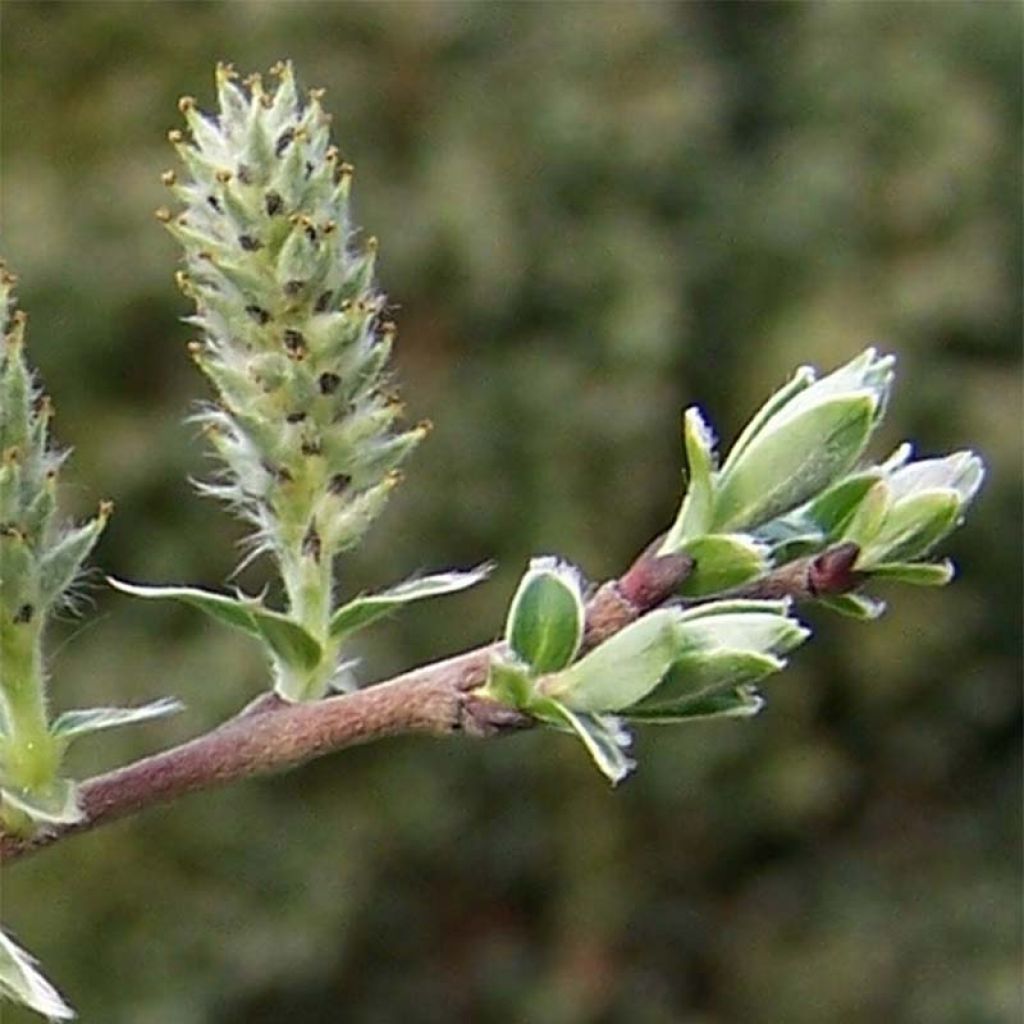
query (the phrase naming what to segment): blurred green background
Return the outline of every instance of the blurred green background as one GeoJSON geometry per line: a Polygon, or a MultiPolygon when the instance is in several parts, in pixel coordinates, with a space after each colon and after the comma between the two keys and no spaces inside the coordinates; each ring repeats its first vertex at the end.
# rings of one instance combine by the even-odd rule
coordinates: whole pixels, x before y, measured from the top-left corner
{"type": "MultiPolygon", "coordinates": [[[[90,1022],[144,1024],[527,1022],[984,1024],[1020,1020],[1021,162],[1022,7],[1016,3],[50,3],[2,2],[2,244],[30,315],[30,352],[58,406],[57,435],[75,450],[64,498],[82,516],[108,495],[119,507],[95,558],[100,570],[133,579],[222,585],[237,561],[241,529],[186,482],[209,467],[186,413],[206,388],[184,353],[186,305],[172,285],[176,248],[154,220],[180,93],[211,107],[213,62],[229,58],[245,72],[291,56],[305,85],[324,85],[343,156],[356,164],[356,216],[381,242],[381,273],[401,325],[397,367],[411,419],[430,416],[437,430],[411,464],[400,496],[344,571],[346,591],[385,585],[415,571],[498,559],[501,571],[484,589],[407,612],[362,641],[363,677],[374,679],[496,636],[516,577],[531,554],[561,553],[598,580],[616,573],[673,515],[679,491],[678,411],[699,401],[728,441],[763,396],[802,361],[829,368],[875,340],[899,356],[900,382],[876,455],[909,436],[923,455],[976,446],[991,474],[968,525],[949,545],[962,577],[947,591],[892,590],[890,613],[870,626],[811,613],[817,638],[769,688],[769,707],[757,720],[640,734],[638,775],[613,793],[570,739],[536,733],[493,744],[402,739],[340,754],[283,776],[191,798],[75,840],[13,869],[3,881],[3,917],[90,1022]]],[[[266,679],[257,651],[186,609],[140,604],[107,591],[98,570],[82,589],[84,613],[53,630],[52,684],[58,708],[179,694],[189,709],[175,720],[80,745],[72,767],[83,776],[211,727],[257,692],[266,679]]],[[[257,564],[240,581],[257,589],[267,569],[257,564]]]]}

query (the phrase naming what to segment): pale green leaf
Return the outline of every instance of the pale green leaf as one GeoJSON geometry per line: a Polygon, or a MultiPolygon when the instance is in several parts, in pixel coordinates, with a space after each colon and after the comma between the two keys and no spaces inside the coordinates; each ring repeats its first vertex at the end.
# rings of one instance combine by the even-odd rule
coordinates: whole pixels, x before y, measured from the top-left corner
{"type": "Polygon", "coordinates": [[[529,569],[520,582],[510,606],[505,629],[505,639],[512,652],[529,665],[535,674],[544,674],[560,670],[571,664],[582,642],[585,620],[581,578],[577,570],[552,558],[533,559],[529,569]]]}
{"type": "Polygon", "coordinates": [[[847,524],[857,511],[859,506],[875,483],[882,479],[884,474],[879,467],[847,476],[830,487],[818,497],[810,501],[802,512],[813,522],[827,539],[833,540],[843,536],[847,524]]]}
{"type": "Polygon", "coordinates": [[[618,632],[566,670],[542,680],[542,692],[557,699],[573,710],[598,713],[617,711],[639,701],[659,683],[681,650],[677,633],[682,612],[674,607],[650,612],[618,632]]]}
{"type": "Polygon", "coordinates": [[[784,668],[785,662],[776,656],[755,651],[744,651],[732,649],[710,649],[690,651],[673,663],[663,680],[645,699],[633,705],[625,712],[629,717],[670,707],[677,707],[719,692],[730,692],[741,686],[751,685],[784,668]]]}
{"type": "Polygon", "coordinates": [[[661,554],[677,553],[684,540],[707,532],[711,529],[714,512],[714,473],[716,466],[714,435],[697,407],[691,407],[684,413],[684,445],[686,453],[689,480],[677,519],[668,532],[660,550],[661,554]]]}
{"type": "Polygon", "coordinates": [[[925,554],[955,527],[963,503],[956,491],[949,489],[916,493],[893,503],[884,523],[869,544],[865,546],[857,564],[857,568],[870,568],[875,564],[883,562],[907,562],[925,554]]]}
{"type": "Polygon", "coordinates": [[[753,686],[741,686],[731,691],[718,691],[682,699],[673,705],[669,703],[646,706],[642,704],[628,710],[626,716],[629,721],[641,724],[675,724],[688,721],[722,717],[747,718],[755,715],[764,707],[764,700],[753,686]]]}
{"type": "Polygon", "coordinates": [[[498,702],[520,710],[530,711],[534,695],[531,676],[526,666],[513,663],[502,657],[493,657],[489,666],[487,684],[478,692],[482,695],[498,702]]]}
{"type": "Polygon", "coordinates": [[[76,1014],[40,971],[36,959],[20,946],[5,932],[0,931],[0,996],[12,1002],[23,1006],[52,1020],[72,1020],[76,1014]]]}
{"type": "Polygon", "coordinates": [[[878,618],[884,613],[886,606],[884,602],[864,595],[851,593],[832,596],[818,599],[818,603],[847,617],[867,621],[871,621],[878,618]]]}
{"type": "Polygon", "coordinates": [[[718,479],[715,508],[715,524],[718,532],[731,532],[751,528],[774,518],[803,503],[848,471],[862,453],[873,428],[877,406],[876,397],[868,390],[833,397],[807,408],[799,415],[785,417],[777,424],[769,423],[732,464],[724,468],[718,479]]]}
{"type": "Polygon", "coordinates": [[[45,788],[31,790],[5,785],[0,786],[3,801],[23,812],[34,821],[43,824],[72,824],[82,819],[82,811],[78,803],[76,783],[69,779],[56,779],[45,788]]]}
{"type": "Polygon", "coordinates": [[[72,710],[61,713],[52,723],[51,730],[53,735],[68,740],[81,735],[98,731],[151,720],[179,712],[184,706],[181,701],[174,698],[162,698],[148,704],[132,708],[101,707],[72,710]]]}
{"type": "Polygon", "coordinates": [[[683,543],[681,551],[693,558],[693,567],[679,590],[683,596],[692,597],[724,592],[756,579],[765,574],[771,568],[766,546],[748,535],[740,534],[705,534],[683,543]]]}
{"type": "Polygon", "coordinates": [[[945,560],[938,563],[885,563],[873,566],[869,571],[871,578],[890,580],[920,586],[942,586],[948,584],[953,578],[955,571],[951,561],[945,560]]]}
{"type": "Polygon", "coordinates": [[[434,574],[409,580],[380,593],[360,596],[340,607],[332,617],[330,625],[331,639],[338,640],[360,629],[408,603],[465,590],[486,579],[492,571],[492,565],[483,565],[475,569],[467,571],[454,571],[434,574]]]}
{"type": "Polygon", "coordinates": [[[285,615],[265,608],[257,599],[243,596],[235,597],[195,588],[180,586],[149,586],[128,583],[108,577],[108,582],[118,590],[142,598],[175,600],[195,607],[217,620],[262,640],[275,658],[294,668],[309,671],[320,664],[323,654],[320,644],[300,625],[285,615]]]}
{"type": "Polygon", "coordinates": [[[533,713],[541,720],[562,730],[574,733],[582,742],[600,771],[615,785],[624,779],[635,767],[635,762],[625,753],[632,739],[619,718],[613,716],[574,711],[557,700],[546,698],[534,704],[533,713]]]}
{"type": "Polygon", "coordinates": [[[849,517],[841,534],[842,540],[857,544],[862,551],[872,544],[882,528],[892,507],[890,490],[887,483],[880,479],[867,489],[849,517]]]}

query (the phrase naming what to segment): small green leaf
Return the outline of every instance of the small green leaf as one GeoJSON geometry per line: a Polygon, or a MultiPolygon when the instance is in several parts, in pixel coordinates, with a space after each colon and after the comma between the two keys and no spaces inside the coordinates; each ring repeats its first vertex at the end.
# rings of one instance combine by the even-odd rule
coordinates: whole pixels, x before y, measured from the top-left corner
{"type": "Polygon", "coordinates": [[[257,606],[252,612],[253,619],[261,637],[275,657],[290,668],[295,668],[305,671],[311,671],[320,665],[324,654],[323,649],[316,639],[300,625],[284,615],[257,606]]]}
{"type": "Polygon", "coordinates": [[[29,791],[25,789],[0,785],[0,793],[4,802],[21,811],[34,821],[43,824],[72,824],[80,820],[83,813],[78,803],[76,783],[69,779],[56,779],[43,789],[29,791]]]}
{"type": "Polygon", "coordinates": [[[723,717],[745,718],[754,716],[764,707],[764,700],[753,686],[740,686],[733,690],[696,695],[688,699],[682,699],[674,704],[667,703],[648,706],[642,704],[628,710],[626,717],[629,721],[644,724],[676,724],[690,720],[723,717]]]}
{"type": "Polygon", "coordinates": [[[795,372],[792,378],[770,397],[746,425],[731,448],[723,470],[727,470],[744,452],[772,417],[776,416],[794,397],[814,384],[816,376],[814,369],[808,366],[800,366],[795,372]]]}
{"type": "Polygon", "coordinates": [[[96,517],[81,526],[72,529],[59,539],[55,545],[44,553],[41,559],[39,571],[40,599],[43,605],[48,607],[67,589],[102,532],[109,518],[110,506],[104,503],[96,517]]]}
{"type": "Polygon", "coordinates": [[[716,532],[729,532],[754,528],[806,502],[848,472],[862,452],[885,407],[892,380],[893,357],[880,357],[870,348],[855,359],[812,384],[813,372],[805,368],[758,412],[732,448],[718,477],[715,510],[716,532]]]}
{"type": "Polygon", "coordinates": [[[656,687],[680,652],[678,630],[683,614],[679,608],[665,608],[648,613],[618,632],[566,670],[546,678],[539,685],[546,696],[554,697],[573,710],[597,713],[618,711],[639,701],[656,687]]]}
{"type": "Polygon", "coordinates": [[[785,662],[775,655],[730,649],[691,650],[674,663],[658,687],[645,699],[630,707],[626,713],[629,717],[688,705],[699,698],[707,697],[715,693],[732,691],[741,686],[749,686],[784,668],[785,662]]]}
{"type": "Polygon", "coordinates": [[[715,511],[715,525],[720,532],[730,532],[754,527],[782,514],[806,501],[847,471],[862,453],[875,423],[877,404],[875,396],[867,391],[833,397],[807,408],[797,415],[780,417],[779,424],[770,424],[719,477],[715,511]]]}
{"type": "Polygon", "coordinates": [[[890,580],[920,586],[942,586],[948,584],[953,578],[955,571],[952,562],[947,559],[939,563],[885,563],[873,566],[869,571],[871,578],[890,580]]]}
{"type": "Polygon", "coordinates": [[[548,724],[565,731],[574,733],[582,742],[600,771],[615,785],[624,779],[635,767],[635,763],[625,752],[632,740],[620,719],[613,716],[574,711],[557,700],[546,698],[536,702],[532,710],[536,717],[548,724]]]}
{"type": "Polygon", "coordinates": [[[879,469],[871,469],[848,476],[833,485],[817,498],[813,499],[805,508],[804,513],[821,531],[826,540],[834,540],[843,536],[847,524],[857,511],[862,502],[875,483],[883,479],[883,472],[879,469]]]}
{"type": "Polygon", "coordinates": [[[693,557],[693,568],[680,589],[682,596],[694,597],[723,592],[758,578],[771,568],[766,546],[747,534],[705,534],[683,543],[680,551],[693,557]]]}
{"type": "Polygon", "coordinates": [[[890,480],[895,498],[900,500],[911,495],[931,491],[953,490],[957,493],[963,506],[970,503],[976,495],[984,478],[984,464],[978,456],[969,451],[960,451],[944,457],[897,464],[892,470],[890,480]]]}
{"type": "Polygon", "coordinates": [[[788,614],[789,605],[786,601],[738,600],[711,602],[688,610],[683,614],[680,626],[680,638],[686,650],[733,650],[782,656],[803,642],[810,635],[808,630],[788,614]]]}
{"type": "Polygon", "coordinates": [[[585,614],[582,595],[582,584],[578,571],[554,558],[539,558],[533,560],[522,578],[511,603],[505,629],[505,638],[509,648],[537,674],[554,672],[569,666],[578,652],[583,636],[585,614]]]}
{"type": "Polygon", "coordinates": [[[886,606],[884,602],[864,595],[851,593],[832,596],[818,599],[818,603],[847,617],[865,621],[871,621],[877,619],[884,613],[886,606]]]}
{"type": "Polygon", "coordinates": [[[121,592],[146,599],[173,600],[198,608],[214,619],[245,632],[257,638],[260,634],[251,615],[252,599],[233,597],[200,589],[181,586],[152,586],[131,583],[107,576],[107,583],[121,592]]]}
{"type": "Polygon", "coordinates": [[[323,653],[320,644],[300,625],[281,613],[264,608],[256,598],[242,596],[234,597],[200,589],[181,586],[149,586],[128,583],[108,577],[108,581],[114,588],[131,595],[149,599],[170,599],[194,606],[213,618],[262,640],[275,657],[291,667],[309,671],[321,664],[323,653]]]}
{"type": "Polygon", "coordinates": [[[841,535],[842,540],[856,543],[863,551],[873,543],[886,521],[887,516],[892,506],[890,489],[887,483],[880,479],[870,486],[864,493],[860,501],[848,518],[841,535]]]}
{"type": "Polygon", "coordinates": [[[705,533],[711,529],[714,510],[714,489],[713,476],[716,468],[715,445],[714,435],[697,407],[690,407],[684,414],[684,440],[689,476],[687,487],[676,521],[668,532],[659,553],[664,554],[677,553],[685,539],[705,533]]]}
{"type": "Polygon", "coordinates": [[[52,722],[51,732],[54,736],[69,740],[81,735],[106,729],[147,721],[179,712],[184,706],[181,701],[174,698],[162,698],[148,704],[132,708],[122,708],[102,707],[65,711],[52,722]]]}
{"type": "Polygon", "coordinates": [[[0,930],[0,996],[53,1020],[72,1020],[76,1014],[38,969],[38,962],[4,932],[0,930]]]}
{"type": "Polygon", "coordinates": [[[906,562],[926,554],[940,540],[953,529],[960,514],[962,502],[957,492],[951,489],[921,492],[894,502],[883,524],[870,543],[864,546],[857,568],[869,568],[880,562],[906,562]]]}
{"type": "Polygon", "coordinates": [[[492,565],[482,565],[474,570],[439,573],[409,580],[380,593],[360,596],[340,607],[333,615],[330,626],[330,635],[333,640],[339,640],[345,637],[410,602],[456,592],[469,588],[486,579],[492,571],[492,565]]]}
{"type": "Polygon", "coordinates": [[[487,683],[481,688],[480,695],[523,711],[530,711],[534,696],[532,681],[528,668],[520,664],[515,664],[502,657],[494,657],[489,667],[487,683]]]}

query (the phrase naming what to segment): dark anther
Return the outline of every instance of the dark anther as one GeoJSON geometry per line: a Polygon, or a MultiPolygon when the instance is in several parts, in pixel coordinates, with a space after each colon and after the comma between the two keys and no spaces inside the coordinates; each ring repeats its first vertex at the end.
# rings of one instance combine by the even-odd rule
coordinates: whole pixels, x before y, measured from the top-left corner
{"type": "Polygon", "coordinates": [[[310,243],[316,243],[317,239],[317,230],[315,225],[310,221],[305,224],[304,230],[307,238],[310,243]]]}
{"type": "Polygon", "coordinates": [[[352,479],[350,475],[343,473],[339,473],[332,476],[329,482],[329,491],[335,495],[341,495],[348,489],[351,484],[352,479]]]}
{"type": "Polygon", "coordinates": [[[282,209],[284,204],[281,196],[277,191],[271,190],[265,194],[265,207],[267,215],[272,217],[279,213],[282,209]]]}
{"type": "Polygon", "coordinates": [[[295,424],[303,422],[306,419],[307,413],[303,411],[298,411],[287,414],[286,421],[291,424],[295,424]]]}
{"type": "Polygon", "coordinates": [[[27,624],[32,620],[34,613],[34,608],[32,604],[26,603],[18,608],[13,617],[14,624],[27,624]]]}
{"type": "Polygon", "coordinates": [[[295,297],[299,295],[305,286],[306,282],[300,279],[294,279],[286,282],[283,287],[284,293],[289,297],[295,297]]]}
{"type": "Polygon", "coordinates": [[[276,142],[274,151],[276,157],[280,158],[290,143],[294,140],[295,132],[293,128],[289,127],[284,130],[279,136],[276,142]]]}
{"type": "Polygon", "coordinates": [[[321,374],[318,380],[319,389],[323,395],[329,395],[335,393],[341,382],[341,378],[337,374],[330,372],[326,372],[321,374]]]}
{"type": "Polygon", "coordinates": [[[247,185],[252,184],[252,174],[250,168],[246,165],[240,163],[237,168],[237,179],[243,184],[247,185]]]}
{"type": "Polygon", "coordinates": [[[320,294],[315,303],[314,310],[317,313],[324,313],[329,307],[334,294],[330,289],[320,294]]]}
{"type": "Polygon", "coordinates": [[[313,162],[307,161],[305,165],[305,178],[308,179],[312,175],[314,168],[313,162]]]}
{"type": "Polygon", "coordinates": [[[284,467],[279,467],[268,461],[264,460],[261,464],[263,469],[272,477],[278,481],[284,483],[291,482],[292,478],[291,473],[284,467]]]}
{"type": "Polygon", "coordinates": [[[283,336],[284,344],[289,353],[296,357],[300,357],[304,355],[306,351],[306,345],[304,337],[300,331],[293,329],[285,329],[283,336]]]}
{"type": "Polygon", "coordinates": [[[211,194],[207,196],[207,204],[218,213],[223,213],[223,209],[219,200],[216,196],[211,194]]]}
{"type": "Polygon", "coordinates": [[[264,325],[270,322],[271,317],[268,311],[257,305],[254,304],[245,306],[245,312],[249,314],[259,325],[264,325]]]}
{"type": "Polygon", "coordinates": [[[258,239],[253,236],[247,234],[239,235],[238,241],[244,251],[250,252],[257,251],[263,247],[263,243],[258,239]]]}
{"type": "Polygon", "coordinates": [[[320,441],[316,439],[311,439],[303,442],[300,448],[301,453],[307,457],[320,455],[322,450],[320,441]]]}
{"type": "Polygon", "coordinates": [[[313,558],[315,562],[319,562],[321,556],[322,546],[319,534],[315,527],[315,523],[311,523],[302,541],[302,554],[313,558]]]}

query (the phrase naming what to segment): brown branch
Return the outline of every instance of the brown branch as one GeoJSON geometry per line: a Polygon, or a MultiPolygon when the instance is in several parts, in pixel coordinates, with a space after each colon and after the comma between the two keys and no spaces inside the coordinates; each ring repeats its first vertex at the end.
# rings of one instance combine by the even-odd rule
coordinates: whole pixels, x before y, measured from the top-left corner
{"type": "Polygon", "coordinates": [[[774,599],[789,598],[798,602],[839,595],[855,589],[863,582],[863,576],[853,568],[860,551],[858,545],[845,541],[817,554],[798,559],[780,566],[761,578],[730,592],[728,596],[756,599],[774,599]]]}
{"type": "MultiPolygon", "coordinates": [[[[191,741],[83,782],[79,790],[84,817],[74,824],[46,829],[29,839],[0,833],[0,863],[9,863],[70,836],[187,794],[293,766],[333,751],[393,735],[415,733],[438,735],[461,733],[478,737],[496,736],[533,725],[532,719],[503,705],[477,696],[472,692],[485,683],[489,659],[499,645],[488,645],[353,693],[302,704],[289,704],[271,695],[262,696],[220,727],[191,741]]],[[[648,548],[621,579],[601,586],[588,603],[586,644],[592,647],[670,597],[691,568],[691,560],[682,556],[658,557],[648,548]]]]}

